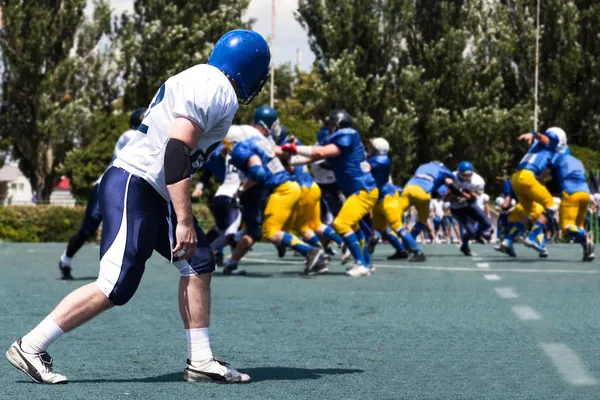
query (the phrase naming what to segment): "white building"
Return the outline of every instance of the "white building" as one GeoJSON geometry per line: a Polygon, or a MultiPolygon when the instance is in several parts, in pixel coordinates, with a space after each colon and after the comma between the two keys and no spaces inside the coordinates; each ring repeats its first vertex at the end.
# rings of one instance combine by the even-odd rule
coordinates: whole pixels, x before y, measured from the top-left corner
{"type": "MultiPolygon", "coordinates": [[[[33,192],[30,184],[28,180],[19,169],[17,165],[13,163],[6,163],[0,170],[0,204],[5,206],[10,205],[36,205],[33,201],[33,192]]],[[[50,203],[63,206],[75,206],[75,201],[70,192],[70,186],[64,177],[54,189],[50,197],[50,203]]]]}
{"type": "Polygon", "coordinates": [[[0,203],[4,205],[33,205],[32,199],[33,195],[31,186],[27,178],[22,173],[16,165],[9,164],[0,169],[0,203]]]}

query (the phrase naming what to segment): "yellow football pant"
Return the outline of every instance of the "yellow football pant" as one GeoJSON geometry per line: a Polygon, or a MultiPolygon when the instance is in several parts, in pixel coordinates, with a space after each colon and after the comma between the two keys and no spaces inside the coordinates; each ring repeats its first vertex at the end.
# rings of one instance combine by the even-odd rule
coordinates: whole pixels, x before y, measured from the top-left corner
{"type": "Polygon", "coordinates": [[[564,232],[569,225],[574,225],[580,228],[584,229],[584,221],[590,201],[590,194],[583,192],[576,192],[570,195],[563,191],[559,208],[559,216],[561,228],[564,232]]]}
{"type": "Polygon", "coordinates": [[[552,196],[546,187],[537,180],[533,171],[525,170],[521,170],[514,173],[512,177],[512,184],[514,192],[517,196],[517,201],[522,205],[525,215],[530,215],[533,211],[534,203],[538,203],[543,206],[544,209],[552,209],[556,210],[557,208],[552,196]]]}
{"type": "Polygon", "coordinates": [[[377,188],[376,188],[368,192],[366,190],[362,190],[358,193],[352,195],[347,198],[336,218],[333,223],[333,227],[337,233],[343,236],[350,232],[357,231],[359,222],[375,205],[377,201],[379,192],[377,188]]]}
{"type": "MultiPolygon", "coordinates": [[[[517,203],[514,208],[510,211],[509,216],[509,222],[514,223],[520,220],[524,216],[526,215],[524,209],[521,203],[517,203]]],[[[529,214],[527,216],[533,220],[537,220],[544,210],[544,207],[537,203],[533,204],[532,212],[529,214]]]]}
{"type": "Polygon", "coordinates": [[[289,181],[282,184],[273,191],[268,199],[264,214],[264,218],[262,234],[265,239],[269,239],[282,230],[288,220],[294,216],[294,209],[301,196],[301,190],[298,183],[289,181]]]}
{"type": "Polygon", "coordinates": [[[400,202],[400,197],[397,192],[392,195],[388,195],[381,201],[377,202],[373,210],[373,222],[375,230],[384,233],[388,224],[395,233],[402,227],[402,220],[400,212],[399,214],[400,202]]]}
{"type": "Polygon", "coordinates": [[[302,187],[302,194],[298,205],[298,209],[296,213],[294,224],[294,229],[303,234],[310,229],[310,230],[315,231],[319,229],[322,224],[320,217],[320,208],[321,190],[317,184],[313,183],[311,187],[302,187]]]}
{"type": "Polygon", "coordinates": [[[417,185],[407,185],[404,189],[400,198],[399,205],[399,214],[400,218],[411,206],[415,207],[418,213],[418,221],[425,224],[429,216],[429,204],[431,197],[423,188],[417,185]]]}

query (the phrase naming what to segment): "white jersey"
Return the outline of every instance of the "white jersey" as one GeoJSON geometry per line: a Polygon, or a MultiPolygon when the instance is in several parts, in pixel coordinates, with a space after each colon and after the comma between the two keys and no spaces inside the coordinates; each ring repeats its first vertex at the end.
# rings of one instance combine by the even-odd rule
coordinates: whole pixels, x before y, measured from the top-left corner
{"type": "Polygon", "coordinates": [[[593,198],[596,202],[596,212],[599,217],[600,217],[600,193],[595,193],[593,196],[593,198]]]}
{"type": "MultiPolygon", "coordinates": [[[[457,185],[462,189],[468,190],[473,193],[479,194],[483,193],[485,186],[485,182],[483,178],[479,175],[474,172],[471,179],[469,182],[465,181],[461,181],[458,177],[458,172],[456,171],[452,173],[455,175],[457,185]]],[[[457,201],[453,201],[451,207],[455,209],[466,207],[468,203],[460,203],[457,201]]]]}
{"type": "Polygon", "coordinates": [[[223,183],[220,185],[215,194],[215,197],[220,196],[234,197],[240,186],[242,181],[242,177],[237,169],[234,165],[230,163],[231,156],[227,154],[225,162],[226,164],[226,168],[225,177],[223,183]]]}
{"type": "Polygon", "coordinates": [[[113,164],[149,182],[165,200],[170,201],[170,198],[164,176],[164,155],[173,122],[177,117],[184,117],[196,123],[203,131],[198,144],[191,152],[191,164],[194,171],[200,168],[209,158],[225,137],[238,107],[237,96],[231,84],[221,71],[210,65],[200,64],[186,70],[168,79],[161,87],[155,96],[140,126],[139,131],[121,151],[113,164]]]}
{"type": "Polygon", "coordinates": [[[477,198],[476,203],[479,208],[485,211],[485,206],[489,201],[489,195],[485,193],[481,193],[477,198]]]}
{"type": "Polygon", "coordinates": [[[336,179],[333,170],[324,168],[321,165],[327,160],[321,160],[311,164],[311,168],[313,176],[315,182],[319,184],[331,184],[336,182],[336,179]]]}
{"type": "Polygon", "coordinates": [[[434,216],[440,218],[441,218],[445,215],[444,208],[444,203],[442,200],[438,199],[432,199],[430,203],[430,210],[434,211],[434,216]]]}
{"type": "MultiPolygon", "coordinates": [[[[126,145],[131,139],[135,135],[139,133],[137,130],[130,129],[122,133],[117,142],[114,149],[112,158],[111,163],[116,159],[119,153],[126,145]]],[[[100,183],[103,176],[102,174],[93,185],[95,185],[100,183]]]]}

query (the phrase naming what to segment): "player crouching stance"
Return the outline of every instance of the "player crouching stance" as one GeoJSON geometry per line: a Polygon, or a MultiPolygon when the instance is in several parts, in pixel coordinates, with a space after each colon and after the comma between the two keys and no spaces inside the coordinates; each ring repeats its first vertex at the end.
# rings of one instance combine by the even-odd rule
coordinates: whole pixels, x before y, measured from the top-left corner
{"type": "Polygon", "coordinates": [[[181,275],[179,286],[179,307],[186,331],[188,358],[183,377],[185,381],[215,381],[221,383],[247,383],[251,378],[213,357],[209,342],[210,284],[215,265],[214,255],[193,215],[190,200],[190,175],[205,163],[224,138],[238,108],[238,100],[246,105],[259,93],[268,76],[270,53],[266,41],[257,33],[244,30],[234,30],[224,35],[217,43],[207,64],[197,65],[168,79],[157,92],[137,133],[120,153],[102,180],[100,190],[102,217],[104,224],[100,253],[100,270],[98,280],[73,291],[32,331],[12,344],[6,354],[8,361],[38,383],[58,384],[67,382],[66,376],[54,373],[52,359],[46,350],[55,340],[113,306],[126,304],[134,294],[141,280],[146,263],[155,249],[177,267],[181,275]]]}
{"type": "Polygon", "coordinates": [[[294,144],[286,144],[281,148],[301,157],[292,160],[291,165],[304,164],[322,159],[327,159],[332,168],[337,182],[346,200],[339,213],[334,220],[333,225],[336,232],[343,237],[343,241],[352,254],[356,263],[346,271],[346,276],[367,276],[371,274],[371,266],[367,264],[363,252],[365,248],[364,238],[359,228],[359,222],[373,207],[377,201],[379,194],[375,181],[369,170],[369,166],[365,159],[365,152],[358,132],[352,128],[352,117],[345,110],[335,110],[330,115],[328,121],[328,129],[329,133],[324,146],[298,146],[294,144]]]}

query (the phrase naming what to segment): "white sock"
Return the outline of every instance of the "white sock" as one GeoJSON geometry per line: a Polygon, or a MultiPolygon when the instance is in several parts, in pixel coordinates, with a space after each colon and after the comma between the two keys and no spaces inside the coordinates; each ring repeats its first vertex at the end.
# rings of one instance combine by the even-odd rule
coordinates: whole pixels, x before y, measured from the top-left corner
{"type": "Polygon", "coordinates": [[[213,356],[210,346],[209,335],[209,328],[197,328],[193,329],[186,329],[186,335],[188,350],[188,358],[192,364],[202,364],[207,361],[212,360],[213,356]]]}
{"type": "Polygon", "coordinates": [[[67,266],[71,266],[72,261],[72,257],[67,257],[66,254],[66,250],[62,255],[60,259],[61,263],[67,266]]]}
{"type": "Polygon", "coordinates": [[[49,314],[42,322],[26,335],[22,338],[21,347],[26,353],[40,353],[45,352],[52,343],[65,333],[55,322],[49,314]]]}

